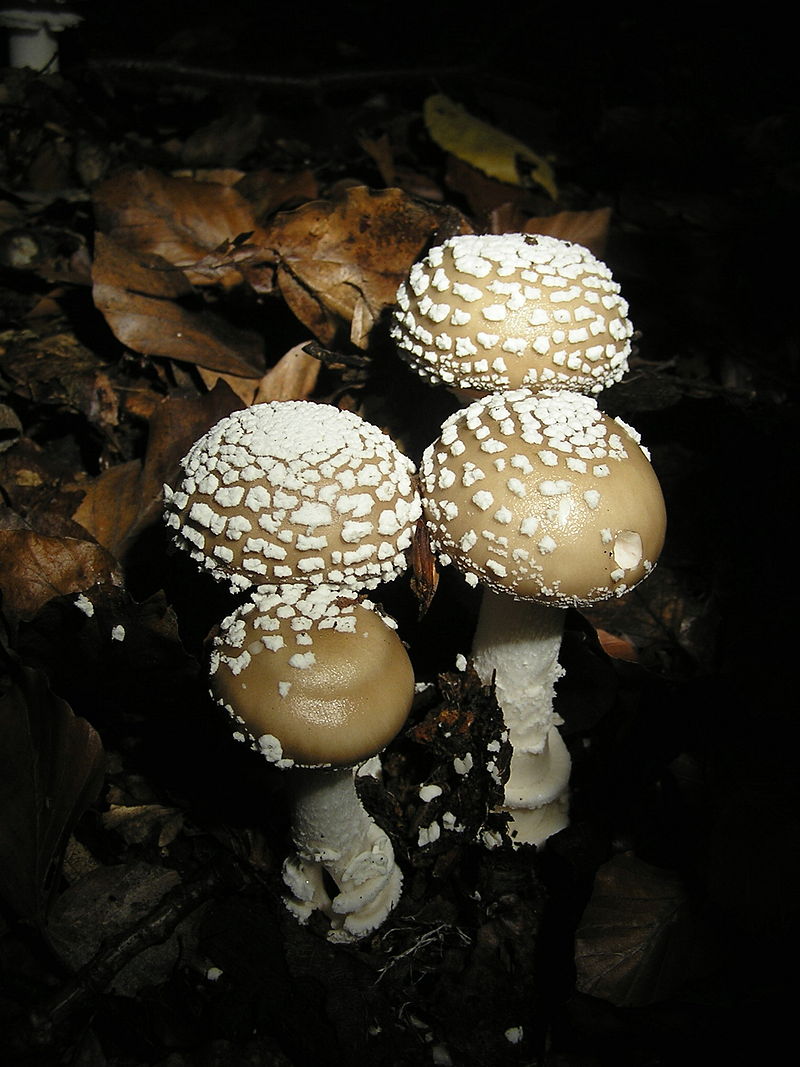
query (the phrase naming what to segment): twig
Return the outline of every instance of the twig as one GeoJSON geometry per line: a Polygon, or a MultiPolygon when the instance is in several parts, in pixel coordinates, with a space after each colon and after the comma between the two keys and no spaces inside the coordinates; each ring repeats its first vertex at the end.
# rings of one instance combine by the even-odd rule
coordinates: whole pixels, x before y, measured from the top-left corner
{"type": "Polygon", "coordinates": [[[136,58],[102,58],[88,61],[90,71],[104,76],[133,74],[156,79],[172,79],[178,81],[205,84],[234,83],[287,92],[314,94],[320,91],[374,84],[386,85],[391,83],[439,79],[446,76],[467,75],[474,68],[463,65],[440,67],[420,67],[388,69],[351,69],[300,76],[187,65],[177,61],[136,58]]]}
{"type": "Polygon", "coordinates": [[[213,867],[191,881],[177,886],[166,894],[159,905],[141,922],[130,928],[113,944],[104,943],[93,958],[51,996],[20,1018],[5,1037],[3,1047],[6,1053],[18,1053],[53,1045],[65,1023],[80,1010],[87,1008],[125,966],[147,948],[165,942],[183,919],[207,901],[223,892],[229,892],[241,887],[242,875],[237,867],[228,866],[224,869],[213,867]]]}

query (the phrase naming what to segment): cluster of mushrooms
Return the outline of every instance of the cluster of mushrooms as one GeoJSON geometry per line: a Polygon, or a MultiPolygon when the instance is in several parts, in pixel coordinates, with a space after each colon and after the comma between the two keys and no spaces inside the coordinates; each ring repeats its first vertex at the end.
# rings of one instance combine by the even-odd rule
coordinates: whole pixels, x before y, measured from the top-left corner
{"type": "Polygon", "coordinates": [[[166,490],[166,518],[176,542],[206,570],[244,596],[214,638],[210,667],[211,691],[230,716],[235,736],[291,774],[295,852],[283,865],[288,907],[303,922],[317,909],[328,917],[331,940],[354,940],[377,929],[400,898],[402,879],[388,838],[362,806],[355,789],[355,770],[393,740],[407,718],[414,694],[414,672],[394,622],[365,594],[404,572],[416,525],[422,519],[440,565],[453,564],[483,595],[470,657],[483,683],[494,685],[513,752],[504,800],[511,843],[538,846],[568,823],[570,759],[552,703],[566,609],[623,595],[651,572],[661,551],[665,529],[664,501],[648,455],[633,428],[600,412],[593,396],[625,374],[632,330],[625,303],[607,267],[579,245],[543,235],[458,235],[429,250],[398,290],[392,336],[402,356],[432,383],[445,383],[464,405],[446,420],[416,468],[387,435],[354,413],[312,402],[281,401],[253,406],[225,418],[198,441],[183,460],[181,484],[166,490]]]}

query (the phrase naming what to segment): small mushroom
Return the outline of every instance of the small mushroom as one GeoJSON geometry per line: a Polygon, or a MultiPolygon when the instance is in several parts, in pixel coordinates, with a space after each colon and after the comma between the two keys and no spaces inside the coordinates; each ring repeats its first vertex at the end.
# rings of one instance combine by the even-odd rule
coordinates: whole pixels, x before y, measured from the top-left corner
{"type": "Polygon", "coordinates": [[[582,246],[550,236],[511,233],[455,236],[432,248],[423,259],[412,266],[407,280],[399,287],[391,334],[404,358],[429,382],[482,393],[521,388],[562,388],[593,394],[621,379],[626,370],[633,329],[628,316],[628,307],[608,267],[582,246]]]}
{"type": "Polygon", "coordinates": [[[350,941],[368,934],[381,924],[400,897],[402,878],[390,840],[361,805],[354,784],[355,768],[382,749],[399,732],[409,712],[414,694],[414,673],[404,646],[390,622],[367,600],[326,585],[310,588],[297,585],[261,589],[225,620],[214,642],[211,660],[211,692],[231,716],[235,735],[278,766],[294,768],[289,775],[293,788],[292,833],[297,853],[284,862],[283,878],[291,893],[286,905],[302,923],[317,909],[330,919],[329,940],[350,941]],[[331,897],[326,884],[326,873],[338,891],[331,897]]]}
{"type": "Polygon", "coordinates": [[[557,662],[566,609],[621,596],[649,575],[663,546],[666,518],[661,488],[637,433],[620,420],[603,415],[592,398],[564,390],[534,392],[524,389],[483,397],[444,421],[439,438],[425,452],[421,466],[423,509],[432,546],[443,564],[453,562],[471,584],[484,589],[472,651],[476,671],[487,684],[493,677],[514,750],[505,798],[517,842],[540,843],[565,823],[570,762],[553,708],[554,685],[563,672],[557,662]]]}
{"type": "Polygon", "coordinates": [[[59,70],[57,34],[78,25],[82,20],[81,16],[67,6],[63,0],[18,0],[0,5],[0,27],[8,29],[8,64],[14,68],[28,67],[37,72],[55,73],[59,70]]]}
{"type": "Polygon", "coordinates": [[[406,556],[420,512],[413,465],[386,434],[357,415],[329,405],[302,401],[278,401],[249,407],[226,417],[199,439],[182,462],[184,476],[175,490],[165,486],[166,520],[174,532],[175,542],[214,576],[240,590],[270,583],[334,584],[357,590],[370,589],[401,574],[407,566],[406,556]]]}
{"type": "Polygon", "coordinates": [[[421,507],[412,463],[386,434],[358,416],[329,405],[300,401],[277,401],[240,410],[222,420],[197,441],[182,462],[182,479],[175,489],[165,486],[165,517],[176,543],[215,578],[249,594],[247,600],[225,619],[213,645],[211,690],[235,720],[235,734],[281,768],[294,767],[294,836],[298,854],[284,866],[284,878],[292,892],[289,907],[300,920],[321,909],[331,920],[331,938],[345,941],[375,930],[398,900],[402,882],[389,840],[362,807],[354,788],[354,767],[382,749],[405,722],[413,695],[413,673],[405,648],[389,622],[360,593],[402,573],[421,507]],[[325,872],[339,888],[332,899],[326,889],[325,872]]]}

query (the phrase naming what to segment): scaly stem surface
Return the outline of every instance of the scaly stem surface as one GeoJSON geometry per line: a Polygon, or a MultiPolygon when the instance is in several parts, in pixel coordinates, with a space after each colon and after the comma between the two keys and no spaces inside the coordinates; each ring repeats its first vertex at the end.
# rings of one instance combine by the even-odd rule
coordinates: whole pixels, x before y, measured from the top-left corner
{"type": "Polygon", "coordinates": [[[472,659],[483,684],[489,684],[494,676],[498,703],[502,709],[513,751],[509,777],[505,792],[505,806],[513,815],[509,830],[515,843],[539,844],[567,824],[568,788],[570,757],[557,728],[562,721],[553,709],[555,685],[564,672],[557,660],[563,634],[566,609],[513,598],[484,589],[472,650],[472,659]]]}
{"type": "Polygon", "coordinates": [[[284,863],[283,878],[291,893],[285,904],[301,922],[307,921],[314,910],[321,910],[331,921],[330,941],[352,941],[378,928],[399,900],[403,877],[395,862],[393,849],[389,839],[363,807],[355,788],[355,768],[331,769],[297,769],[290,771],[293,791],[292,835],[297,852],[284,863]],[[331,890],[325,879],[326,873],[338,892],[331,890]]]}

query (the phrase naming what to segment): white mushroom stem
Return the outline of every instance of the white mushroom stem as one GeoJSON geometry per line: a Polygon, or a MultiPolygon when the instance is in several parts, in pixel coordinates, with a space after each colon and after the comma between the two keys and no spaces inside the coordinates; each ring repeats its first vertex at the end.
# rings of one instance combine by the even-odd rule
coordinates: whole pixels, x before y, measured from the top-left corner
{"type": "MultiPolygon", "coordinates": [[[[0,26],[9,30],[8,57],[9,65],[14,68],[28,67],[36,71],[58,72],[59,67],[57,34],[64,30],[78,25],[82,20],[80,16],[68,11],[20,7],[19,9],[8,8],[0,12],[0,26]]],[[[54,1],[53,8],[58,5],[54,1]]]]}
{"type": "Polygon", "coordinates": [[[478,675],[485,684],[495,683],[497,699],[502,709],[513,751],[508,782],[505,788],[505,807],[513,816],[509,827],[514,843],[541,844],[548,837],[568,824],[568,791],[570,756],[557,728],[563,720],[553,711],[555,684],[564,673],[557,659],[564,628],[565,608],[516,599],[484,588],[471,655],[478,675]]]}
{"type": "Polygon", "coordinates": [[[356,792],[353,767],[330,769],[293,769],[290,775],[293,789],[292,835],[297,852],[284,863],[283,878],[292,895],[286,899],[286,905],[299,921],[306,922],[314,910],[321,910],[331,922],[329,940],[343,942],[355,940],[378,928],[399,900],[403,877],[395,862],[392,843],[364,808],[356,792]],[[323,874],[328,875],[339,891],[332,895],[323,874]]]}

